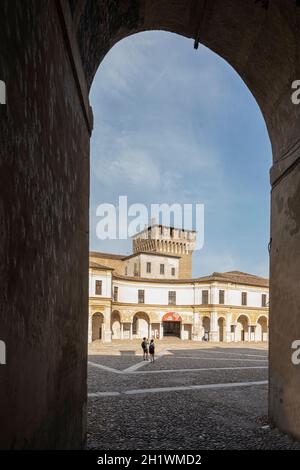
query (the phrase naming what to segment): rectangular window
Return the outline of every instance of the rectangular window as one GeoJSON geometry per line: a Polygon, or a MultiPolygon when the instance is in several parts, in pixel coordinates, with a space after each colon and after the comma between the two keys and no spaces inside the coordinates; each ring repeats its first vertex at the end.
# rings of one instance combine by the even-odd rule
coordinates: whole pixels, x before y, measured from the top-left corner
{"type": "Polygon", "coordinates": [[[145,291],[143,290],[138,290],[138,303],[144,303],[145,299],[145,291]]]}
{"type": "Polygon", "coordinates": [[[267,305],[267,296],[266,294],[262,294],[262,307],[266,307],[267,305]]]}
{"type": "Polygon", "coordinates": [[[100,280],[96,280],[95,283],[95,291],[96,295],[102,295],[102,281],[100,280]]]}
{"type": "Polygon", "coordinates": [[[175,276],[175,269],[173,266],[171,269],[171,275],[174,276],[175,276]]]}
{"type": "Polygon", "coordinates": [[[203,290],[202,293],[202,304],[208,304],[208,290],[203,290]]]}
{"type": "Polygon", "coordinates": [[[146,268],[146,272],[149,273],[151,273],[151,262],[147,262],[146,268]]]}
{"type": "Polygon", "coordinates": [[[118,302],[118,287],[114,286],[113,294],[113,298],[114,302],[118,302]]]}
{"type": "Polygon", "coordinates": [[[168,296],[168,304],[171,305],[176,305],[176,291],[169,291],[168,296]]]}
{"type": "Polygon", "coordinates": [[[224,304],[225,302],[225,291],[223,290],[219,290],[219,304],[224,304]]]}
{"type": "Polygon", "coordinates": [[[241,301],[242,300],[241,304],[245,306],[247,305],[247,292],[242,292],[242,297],[241,301]]]}
{"type": "Polygon", "coordinates": [[[163,275],[164,275],[165,271],[165,267],[164,264],[160,264],[160,274],[163,275]]]}

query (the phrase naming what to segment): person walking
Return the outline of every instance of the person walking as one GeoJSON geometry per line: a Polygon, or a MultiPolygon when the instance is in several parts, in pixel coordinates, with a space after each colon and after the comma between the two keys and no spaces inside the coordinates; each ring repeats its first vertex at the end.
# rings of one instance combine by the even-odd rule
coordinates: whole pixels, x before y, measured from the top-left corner
{"type": "Polygon", "coordinates": [[[141,345],[143,352],[143,360],[148,360],[148,343],[146,337],[144,337],[142,342],[141,345]]]}
{"type": "Polygon", "coordinates": [[[150,361],[153,362],[154,362],[155,347],[154,340],[155,339],[151,339],[150,345],[149,345],[150,361]]]}

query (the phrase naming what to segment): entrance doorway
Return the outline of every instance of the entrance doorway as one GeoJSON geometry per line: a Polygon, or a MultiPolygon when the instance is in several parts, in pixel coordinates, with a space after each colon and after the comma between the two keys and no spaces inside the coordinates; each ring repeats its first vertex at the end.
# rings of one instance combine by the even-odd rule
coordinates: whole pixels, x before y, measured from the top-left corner
{"type": "Polygon", "coordinates": [[[163,321],[163,326],[164,336],[173,336],[180,337],[180,327],[181,323],[178,321],[165,321],[164,323],[163,321]]]}
{"type": "Polygon", "coordinates": [[[181,337],[181,324],[182,320],[179,314],[178,314],[174,312],[169,312],[164,315],[162,319],[164,336],[170,336],[181,337]]]}

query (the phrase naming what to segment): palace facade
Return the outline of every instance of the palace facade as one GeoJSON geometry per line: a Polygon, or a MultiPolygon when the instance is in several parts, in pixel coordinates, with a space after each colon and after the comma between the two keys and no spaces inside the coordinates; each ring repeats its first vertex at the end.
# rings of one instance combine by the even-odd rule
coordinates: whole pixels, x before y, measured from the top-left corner
{"type": "Polygon", "coordinates": [[[268,318],[269,286],[268,279],[238,271],[224,272],[216,272],[204,277],[192,278],[192,258],[196,235],[194,231],[187,231],[155,224],[147,228],[133,237],[133,253],[128,256],[94,252],[90,252],[89,279],[89,343],[99,339],[106,343],[116,339],[153,338],[161,338],[175,335],[183,340],[223,342],[256,341],[268,341],[268,318]]]}

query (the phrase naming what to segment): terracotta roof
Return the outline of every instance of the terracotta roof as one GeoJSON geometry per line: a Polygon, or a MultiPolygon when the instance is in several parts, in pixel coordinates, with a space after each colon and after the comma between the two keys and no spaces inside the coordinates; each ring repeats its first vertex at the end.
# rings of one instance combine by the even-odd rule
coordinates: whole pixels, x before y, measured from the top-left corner
{"type": "Polygon", "coordinates": [[[171,284],[169,283],[175,284],[179,284],[188,283],[193,284],[195,280],[190,278],[191,279],[162,279],[152,278],[150,277],[148,278],[136,276],[129,276],[117,274],[113,274],[113,279],[125,280],[130,281],[140,282],[151,283],[164,283],[171,284]]]}
{"type": "Polygon", "coordinates": [[[227,272],[213,272],[212,275],[201,277],[196,280],[203,281],[214,281],[227,282],[241,284],[257,286],[262,287],[269,287],[269,279],[265,278],[255,275],[238,271],[231,271],[227,272]]]}
{"type": "Polygon", "coordinates": [[[91,268],[102,269],[109,270],[113,271],[114,269],[114,268],[100,264],[101,263],[97,263],[93,261],[90,261],[89,263],[89,267],[91,268]]]}
{"type": "Polygon", "coordinates": [[[113,279],[125,280],[139,282],[177,284],[189,284],[211,282],[228,282],[236,284],[248,285],[253,286],[264,287],[269,288],[269,280],[258,276],[240,272],[241,271],[232,271],[223,273],[215,272],[210,275],[198,278],[180,279],[164,279],[144,278],[136,276],[136,277],[121,275],[117,274],[113,274],[113,279]]]}
{"type": "Polygon", "coordinates": [[[167,257],[174,258],[182,258],[180,257],[182,256],[169,253],[169,254],[165,253],[140,251],[141,252],[134,253],[130,255],[124,255],[108,253],[96,252],[90,252],[89,255],[90,257],[106,259],[125,260],[139,255],[142,254],[150,255],[167,257]]]}
{"type": "Polygon", "coordinates": [[[91,251],[89,254],[90,257],[94,257],[106,259],[113,259],[122,260],[126,258],[127,256],[128,255],[123,255],[110,253],[106,253],[91,251]]]}

